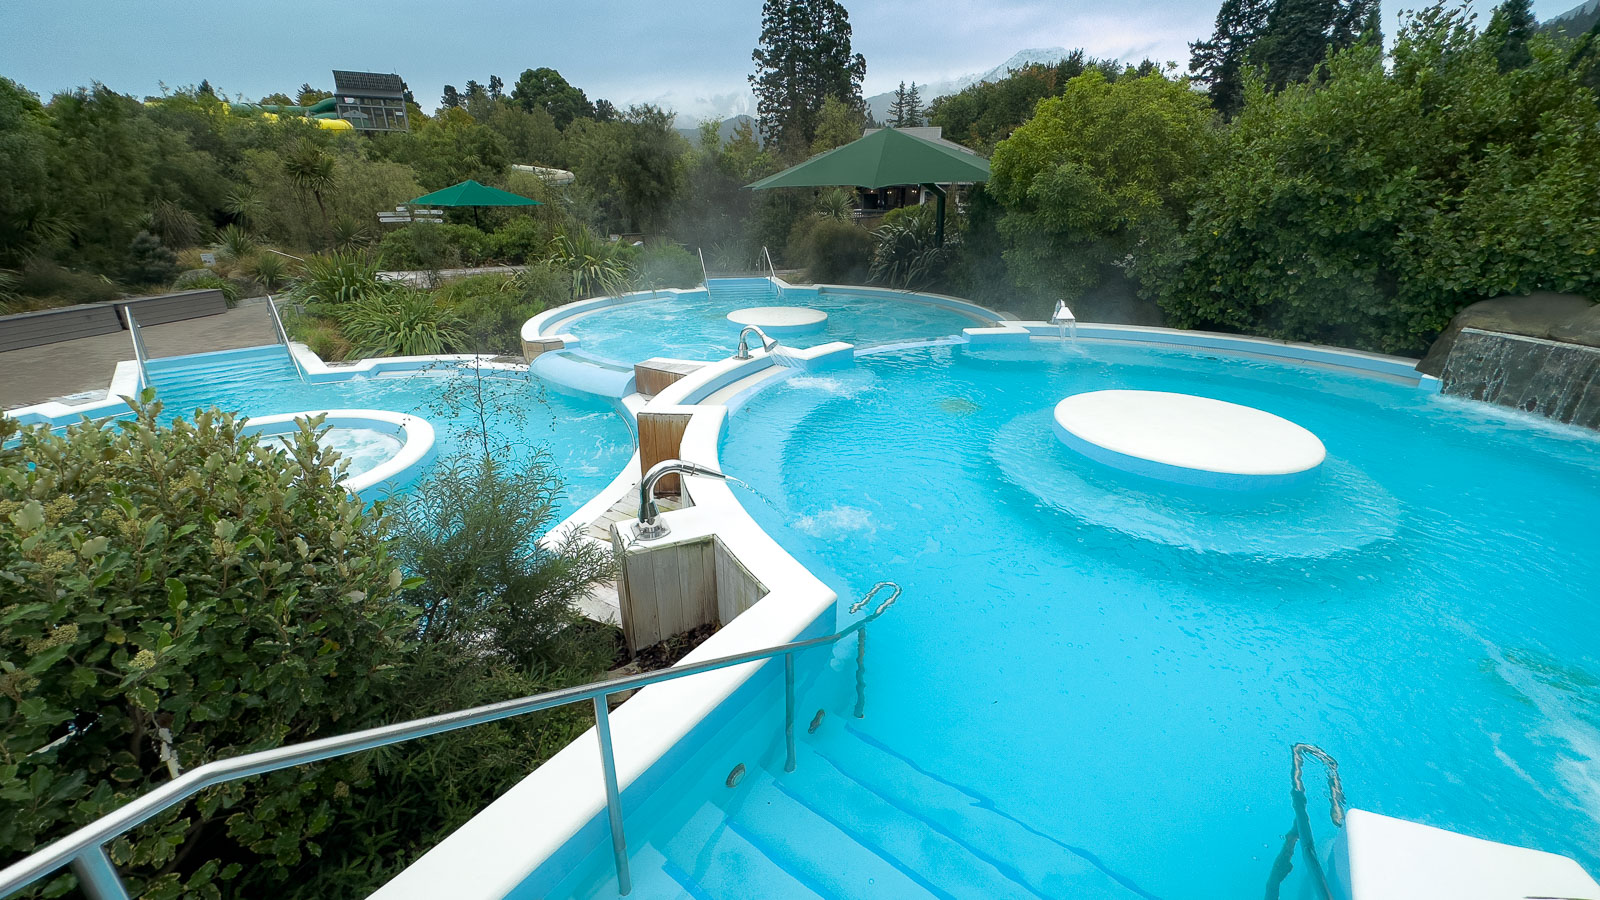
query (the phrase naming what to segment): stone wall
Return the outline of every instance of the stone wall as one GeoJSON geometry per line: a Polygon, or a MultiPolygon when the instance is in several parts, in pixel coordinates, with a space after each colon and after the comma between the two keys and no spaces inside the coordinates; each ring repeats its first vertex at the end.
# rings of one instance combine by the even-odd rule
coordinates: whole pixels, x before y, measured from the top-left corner
{"type": "Polygon", "coordinates": [[[1456,339],[1444,364],[1442,392],[1522,410],[1563,422],[1600,430],[1600,348],[1464,327],[1456,339]]]}

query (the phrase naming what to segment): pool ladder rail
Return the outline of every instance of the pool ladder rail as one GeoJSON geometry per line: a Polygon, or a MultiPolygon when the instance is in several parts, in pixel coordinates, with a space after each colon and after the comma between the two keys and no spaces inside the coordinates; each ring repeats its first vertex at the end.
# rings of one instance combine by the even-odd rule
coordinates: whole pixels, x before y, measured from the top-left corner
{"type": "Polygon", "coordinates": [[[88,900],[130,900],[130,896],[105,846],[123,834],[209,787],[280,770],[585,701],[593,703],[619,891],[624,896],[632,891],[627,848],[610,727],[608,697],[613,694],[739,665],[784,657],[786,772],[796,770],[796,752],[794,732],[795,694],[794,653],[831,645],[854,634],[857,640],[855,717],[864,718],[866,627],[891,608],[902,591],[893,581],[881,581],[848,609],[853,617],[885,590],[890,594],[876,609],[835,633],[685,665],[583,685],[210,762],[180,774],[171,781],[0,870],[0,897],[7,897],[69,865],[88,900]]]}

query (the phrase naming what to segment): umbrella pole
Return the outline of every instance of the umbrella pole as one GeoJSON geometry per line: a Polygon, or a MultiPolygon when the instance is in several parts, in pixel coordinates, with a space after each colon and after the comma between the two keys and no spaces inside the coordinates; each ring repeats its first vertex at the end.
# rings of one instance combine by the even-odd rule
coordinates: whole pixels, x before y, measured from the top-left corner
{"type": "Polygon", "coordinates": [[[936,245],[942,246],[945,238],[946,202],[946,191],[935,184],[925,184],[924,186],[934,193],[937,199],[936,216],[936,245]]]}

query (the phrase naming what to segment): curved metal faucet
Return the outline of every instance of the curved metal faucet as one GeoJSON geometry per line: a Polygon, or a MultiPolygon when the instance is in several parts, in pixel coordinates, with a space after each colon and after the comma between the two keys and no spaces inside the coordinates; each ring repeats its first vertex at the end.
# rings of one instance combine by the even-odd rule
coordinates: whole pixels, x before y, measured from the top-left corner
{"type": "Polygon", "coordinates": [[[734,358],[740,360],[746,360],[751,359],[750,351],[747,343],[748,335],[752,332],[759,336],[762,342],[762,349],[769,352],[778,346],[778,341],[769,337],[757,325],[747,325],[740,332],[737,352],[734,358]]]}
{"type": "Polygon", "coordinates": [[[645,540],[658,539],[668,534],[670,529],[660,515],[654,493],[655,484],[663,476],[674,473],[707,476],[726,480],[727,476],[715,469],[678,459],[669,459],[657,463],[651,467],[640,482],[639,497],[639,520],[633,527],[634,537],[645,540]]]}

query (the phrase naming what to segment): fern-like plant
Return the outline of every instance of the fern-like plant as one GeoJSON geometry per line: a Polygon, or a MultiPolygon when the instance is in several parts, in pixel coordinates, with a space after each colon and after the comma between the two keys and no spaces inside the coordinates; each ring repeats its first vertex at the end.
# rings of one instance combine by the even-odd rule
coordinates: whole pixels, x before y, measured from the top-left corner
{"type": "Polygon", "coordinates": [[[427,292],[402,288],[392,288],[386,291],[365,296],[342,309],[339,316],[341,330],[357,356],[400,356],[433,355],[458,351],[466,342],[459,315],[453,310],[441,305],[427,292]]]}

